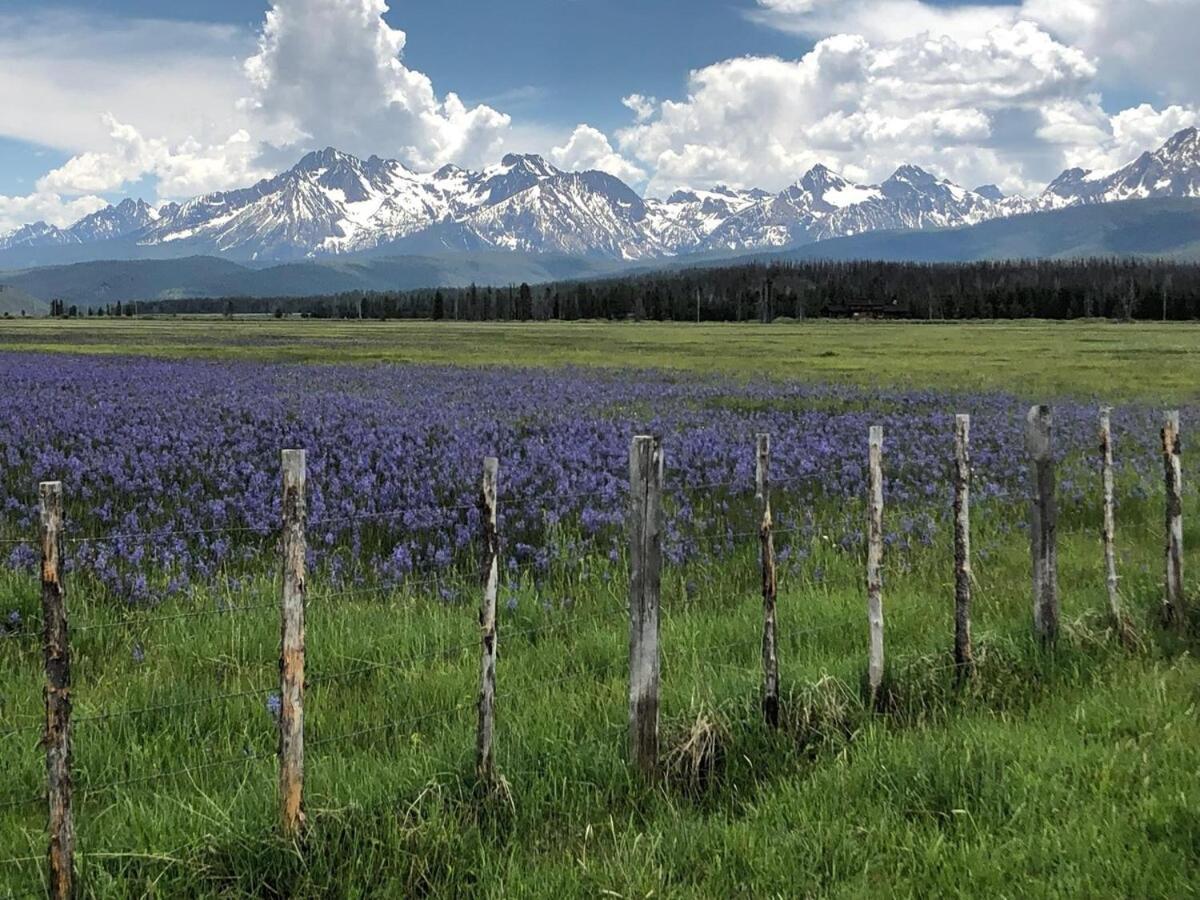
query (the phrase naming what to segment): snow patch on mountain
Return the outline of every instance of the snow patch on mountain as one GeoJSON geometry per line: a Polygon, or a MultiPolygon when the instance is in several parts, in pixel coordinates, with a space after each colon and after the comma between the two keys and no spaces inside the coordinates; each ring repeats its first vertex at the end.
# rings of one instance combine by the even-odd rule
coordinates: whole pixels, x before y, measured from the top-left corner
{"type": "Polygon", "coordinates": [[[372,250],[493,249],[642,261],[699,252],[728,252],[785,247],[883,229],[928,229],[972,225],[990,219],[1084,204],[1156,197],[1200,197],[1200,137],[1191,127],[1124,166],[1104,173],[1068,168],[1034,198],[1006,196],[993,184],[969,190],[913,165],[903,165],[879,185],[858,184],[819,164],[779,193],[722,186],[678,190],[665,199],[643,198],[614,176],[597,171],[564,172],[535,154],[512,154],[478,173],[450,165],[429,173],[416,173],[397,161],[373,156],[364,161],[331,147],[305,155],[293,168],[248,188],[216,193],[158,207],[130,199],[92,214],[65,229],[34,222],[0,238],[0,250],[98,244],[119,248],[130,243],[173,246],[181,253],[217,253],[237,258],[275,261],[341,255],[372,250]]]}

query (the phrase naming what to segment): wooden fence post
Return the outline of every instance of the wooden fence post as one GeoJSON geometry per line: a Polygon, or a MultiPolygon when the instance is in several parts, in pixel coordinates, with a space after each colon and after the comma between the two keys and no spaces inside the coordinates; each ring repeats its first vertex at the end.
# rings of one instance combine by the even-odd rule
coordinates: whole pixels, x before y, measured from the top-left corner
{"type": "Polygon", "coordinates": [[[488,456],[483,463],[481,506],[484,553],[482,575],[483,593],[479,619],[481,628],[481,683],[478,704],[476,767],[477,777],[483,782],[495,781],[495,770],[493,754],[494,711],[497,650],[497,626],[496,611],[499,571],[498,500],[498,459],[488,456]]]}
{"type": "Polygon", "coordinates": [[[1122,619],[1115,551],[1114,469],[1111,430],[1111,408],[1105,407],[1100,410],[1100,443],[1102,474],[1103,504],[1102,540],[1106,571],[1106,578],[1109,612],[1115,626],[1121,627],[1122,619]]]}
{"type": "Polygon", "coordinates": [[[658,650],[663,524],[662,494],[664,467],[661,438],[637,435],[632,441],[630,457],[630,531],[631,549],[630,600],[630,755],[633,766],[646,777],[653,778],[657,769],[659,710],[659,655],[658,650]]]}
{"type": "Polygon", "coordinates": [[[779,682],[776,629],[776,608],[777,580],[773,539],[773,524],[770,497],[770,435],[758,433],[756,452],[756,498],[759,504],[760,516],[760,545],[763,609],[764,614],[762,639],[763,689],[762,707],[765,720],[770,727],[779,727],[779,682]]]}
{"type": "Polygon", "coordinates": [[[306,455],[304,450],[284,450],[282,454],[282,547],[283,569],[282,573],[279,744],[279,788],[282,833],[289,839],[297,838],[304,828],[305,816],[303,808],[304,742],[303,715],[305,653],[306,539],[306,455]]]}
{"type": "Polygon", "coordinates": [[[882,592],[883,530],[883,479],[882,472],[883,430],[881,426],[871,426],[869,432],[869,470],[868,515],[867,580],[867,606],[870,635],[868,675],[872,707],[877,703],[884,672],[884,626],[882,592]]]}
{"type": "Polygon", "coordinates": [[[959,681],[969,676],[973,667],[970,621],[971,591],[970,490],[971,473],[970,456],[970,415],[960,413],[955,419],[954,533],[955,591],[955,663],[959,681]]]}
{"type": "Polygon", "coordinates": [[[1161,433],[1165,473],[1165,582],[1163,615],[1166,622],[1180,628],[1186,627],[1186,614],[1182,572],[1183,552],[1182,485],[1180,419],[1179,411],[1171,411],[1166,413],[1161,433]]]}
{"type": "Polygon", "coordinates": [[[1026,432],[1026,444],[1031,463],[1031,484],[1030,521],[1033,593],[1033,612],[1035,632],[1044,643],[1056,641],[1059,629],[1059,603],[1057,579],[1057,509],[1052,436],[1052,415],[1050,407],[1041,405],[1032,407],[1027,415],[1026,432]]]}
{"type": "Polygon", "coordinates": [[[49,896],[58,900],[75,897],[74,858],[75,834],[73,819],[70,725],[71,699],[70,654],[65,589],[62,568],[63,496],[61,482],[42,482],[39,487],[42,602],[44,629],[44,661],[47,680],[44,693],[46,722],[43,741],[46,753],[49,821],[49,896]]]}

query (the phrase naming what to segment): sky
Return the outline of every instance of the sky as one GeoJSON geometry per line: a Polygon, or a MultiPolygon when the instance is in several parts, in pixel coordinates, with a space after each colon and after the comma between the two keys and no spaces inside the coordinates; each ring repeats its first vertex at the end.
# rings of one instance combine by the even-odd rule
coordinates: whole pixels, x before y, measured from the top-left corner
{"type": "Polygon", "coordinates": [[[135,196],[158,203],[251,184],[293,165],[306,151],[331,145],[356,155],[393,157],[422,172],[450,163],[477,169],[495,163],[507,152],[538,152],[563,169],[603,168],[648,195],[719,184],[780,190],[820,162],[863,184],[883,180],[900,164],[913,163],[969,187],[993,182],[1009,193],[1035,193],[1066,167],[1114,168],[1197,121],[1200,78],[1193,42],[1200,0],[1024,0],[984,3],[953,0],[265,0],[0,0],[0,234],[36,219],[63,226],[108,203],[135,196]]]}

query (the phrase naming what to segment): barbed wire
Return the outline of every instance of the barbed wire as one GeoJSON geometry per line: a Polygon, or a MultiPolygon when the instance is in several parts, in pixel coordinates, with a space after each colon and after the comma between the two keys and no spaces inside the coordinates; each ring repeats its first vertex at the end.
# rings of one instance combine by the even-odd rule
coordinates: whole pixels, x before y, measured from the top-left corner
{"type": "MultiPolygon", "coordinates": [[[[410,671],[414,663],[424,662],[440,657],[458,656],[479,645],[480,637],[474,636],[471,640],[451,646],[442,646],[396,660],[372,662],[352,669],[336,672],[316,674],[306,681],[306,687],[313,687],[382,670],[410,671]]],[[[162,704],[153,704],[131,709],[80,717],[73,720],[75,725],[124,719],[157,712],[221,703],[227,700],[266,695],[276,690],[275,686],[263,688],[253,688],[162,704]]],[[[575,616],[552,623],[545,623],[517,630],[500,627],[499,634],[501,640],[515,636],[524,637],[555,632],[572,627],[578,627],[624,615],[625,609],[604,611],[583,617],[575,616]]],[[[41,730],[43,725],[37,724],[10,729],[0,733],[0,738],[41,730]]],[[[796,630],[788,629],[787,637],[820,632],[843,626],[832,624],[821,628],[796,630]]]]}
{"type": "Polygon", "coordinates": [[[248,765],[249,763],[277,756],[277,750],[252,753],[244,753],[237,757],[232,757],[221,760],[216,760],[147,775],[124,778],[102,783],[97,785],[83,785],[76,788],[76,794],[83,798],[89,797],[116,788],[168,779],[218,768],[248,765]]]}
{"type": "MultiPolygon", "coordinates": [[[[341,672],[313,676],[312,685],[318,685],[385,669],[407,669],[406,663],[427,661],[442,656],[461,654],[480,645],[481,637],[477,634],[472,640],[457,646],[439,648],[401,661],[369,663],[357,668],[341,672]]],[[[502,642],[512,636],[526,636],[562,630],[570,626],[577,626],[614,617],[615,610],[582,618],[569,618],[556,623],[515,630],[498,625],[497,638],[499,646],[505,646],[502,642]]]]}
{"type": "MultiPolygon", "coordinates": [[[[396,660],[368,663],[350,670],[315,674],[306,679],[306,688],[312,687],[382,670],[410,670],[413,663],[425,662],[439,657],[460,656],[468,650],[479,646],[481,638],[477,633],[471,640],[449,646],[442,646],[396,660]]],[[[214,694],[203,697],[160,704],[153,704],[126,710],[75,717],[71,724],[76,725],[124,719],[157,712],[208,705],[214,705],[232,699],[267,695],[278,690],[278,685],[264,688],[255,688],[214,694]]],[[[552,623],[546,623],[515,630],[500,626],[497,631],[501,640],[514,636],[522,637],[544,633],[550,633],[611,618],[625,610],[609,610],[601,613],[581,617],[575,616],[552,623]]],[[[0,739],[41,730],[45,727],[40,723],[0,731],[0,739]]]]}
{"type": "MultiPolygon", "coordinates": [[[[226,535],[252,533],[261,538],[277,537],[283,527],[279,524],[266,525],[236,525],[187,528],[153,528],[142,531],[129,530],[79,535],[64,534],[63,541],[72,545],[83,545],[149,538],[158,539],[207,535],[226,535]]],[[[400,518],[411,514],[457,512],[477,510],[481,507],[477,503],[432,504],[372,512],[316,517],[305,522],[308,527],[383,519],[400,518]]],[[[572,491],[554,491],[541,494],[521,493],[506,496],[501,492],[498,501],[501,513],[524,504],[543,504],[556,500],[571,500],[595,496],[596,487],[572,491]]],[[[732,481],[722,480],[697,483],[682,483],[677,489],[685,491],[732,489],[749,491],[755,487],[752,481],[732,481]]],[[[770,480],[771,487],[785,487],[796,484],[820,482],[820,474],[808,474],[770,480]]],[[[26,538],[2,538],[0,545],[37,545],[38,540],[26,538]]],[[[609,476],[618,485],[625,483],[621,476],[609,476]]],[[[668,492],[676,488],[672,485],[667,485],[668,492]]]]}
{"type": "Polygon", "coordinates": [[[353,730],[329,737],[306,741],[306,748],[316,748],[341,743],[348,740],[370,734],[388,730],[405,725],[411,725],[434,718],[440,718],[467,709],[476,705],[476,699],[469,699],[449,707],[421,714],[417,716],[411,716],[353,730]]]}
{"type": "MultiPolygon", "coordinates": [[[[473,587],[478,587],[478,572],[464,570],[447,573],[438,573],[419,578],[407,578],[392,582],[310,594],[305,599],[306,606],[311,608],[332,600],[353,597],[386,596],[406,593],[415,589],[445,586],[461,586],[465,582],[471,582],[473,587]]],[[[139,628],[165,622],[214,616],[224,616],[238,613],[279,608],[279,600],[233,606],[216,606],[210,609],[188,611],[157,616],[124,618],[95,623],[71,624],[70,629],[73,634],[119,628],[139,628]]],[[[509,565],[500,562],[500,578],[543,568],[551,569],[557,560],[552,559],[542,563],[535,560],[509,565]]],[[[0,639],[37,636],[35,632],[27,630],[22,632],[0,633],[0,639]]]]}
{"type": "Polygon", "coordinates": [[[116,532],[79,536],[63,535],[64,543],[75,545],[117,542],[124,540],[147,538],[162,539],[172,537],[185,537],[216,534],[221,535],[253,532],[261,537],[274,537],[281,529],[280,524],[265,527],[248,525],[178,529],[116,532]]]}
{"type": "Polygon", "coordinates": [[[32,797],[26,796],[19,799],[12,795],[0,801],[0,810],[12,809],[35,804],[45,802],[46,798],[45,794],[40,794],[32,797]]]}

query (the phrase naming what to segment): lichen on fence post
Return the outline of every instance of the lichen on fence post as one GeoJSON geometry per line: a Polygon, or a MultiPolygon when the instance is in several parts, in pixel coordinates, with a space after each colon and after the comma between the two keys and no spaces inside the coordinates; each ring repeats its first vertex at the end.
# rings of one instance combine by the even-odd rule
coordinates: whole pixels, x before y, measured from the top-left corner
{"type": "Polygon", "coordinates": [[[1049,406],[1040,405],[1030,408],[1026,423],[1026,441],[1031,470],[1030,522],[1033,598],[1033,617],[1035,633],[1043,643],[1052,643],[1058,638],[1060,615],[1057,576],[1057,506],[1052,434],[1052,413],[1049,406]]]}
{"type": "Polygon", "coordinates": [[[75,829],[73,819],[70,723],[71,705],[70,653],[65,589],[62,568],[63,516],[62,482],[42,482],[39,487],[40,514],[41,584],[44,632],[45,693],[45,729],[43,740],[46,753],[49,845],[49,895],[56,900],[74,897],[76,893],[74,866],[75,829]]]}
{"type": "Polygon", "coordinates": [[[1115,541],[1114,460],[1111,429],[1111,408],[1105,407],[1100,410],[1100,446],[1102,473],[1103,505],[1102,538],[1106,572],[1106,579],[1109,613],[1115,624],[1119,625],[1122,619],[1121,605],[1119,593],[1119,579],[1116,566],[1115,541]]]}
{"type": "Polygon", "coordinates": [[[758,433],[756,447],[756,495],[760,516],[760,553],[763,607],[762,659],[763,667],[763,688],[762,707],[765,720],[770,727],[777,727],[779,723],[779,681],[776,626],[777,578],[773,537],[773,523],[770,496],[770,435],[758,433]]]}
{"type": "Polygon", "coordinates": [[[495,768],[493,754],[494,712],[497,651],[497,621],[496,612],[499,570],[498,501],[498,476],[499,464],[497,458],[489,457],[484,460],[481,496],[481,522],[483,534],[482,597],[479,619],[481,630],[481,682],[478,703],[476,754],[476,772],[480,781],[486,783],[495,782],[495,768]]]}
{"type": "Polygon", "coordinates": [[[657,770],[659,735],[659,608],[661,581],[663,518],[662,495],[664,464],[661,438],[637,435],[632,441],[630,457],[630,641],[630,684],[629,688],[630,740],[630,762],[646,778],[653,778],[657,770]]]}
{"type": "Polygon", "coordinates": [[[869,431],[868,454],[869,475],[868,492],[867,605],[869,629],[869,645],[868,676],[872,708],[877,704],[884,673],[884,624],[882,591],[883,539],[883,476],[882,472],[883,430],[881,426],[871,426],[869,431]]]}
{"type": "Polygon", "coordinates": [[[1180,415],[1178,411],[1170,411],[1165,414],[1163,427],[1161,432],[1165,477],[1165,574],[1163,615],[1166,622],[1180,628],[1185,627],[1186,615],[1183,581],[1183,537],[1180,415]]]}
{"type": "Polygon", "coordinates": [[[974,664],[972,647],[970,617],[972,581],[970,528],[970,489],[971,475],[970,452],[970,415],[960,414],[955,417],[954,524],[955,606],[955,637],[954,652],[957,677],[960,682],[971,674],[974,664]]]}
{"type": "Polygon", "coordinates": [[[279,794],[282,832],[289,840],[299,837],[306,823],[303,805],[304,753],[304,711],[306,558],[306,455],[304,450],[283,450],[282,456],[282,572],[279,740],[279,794]]]}

